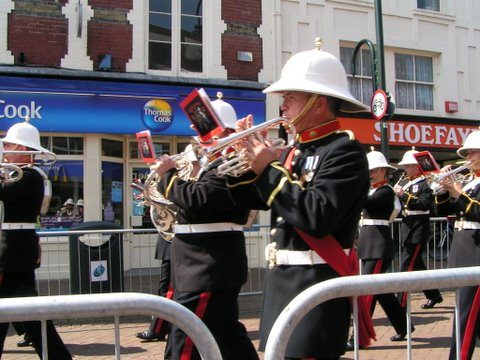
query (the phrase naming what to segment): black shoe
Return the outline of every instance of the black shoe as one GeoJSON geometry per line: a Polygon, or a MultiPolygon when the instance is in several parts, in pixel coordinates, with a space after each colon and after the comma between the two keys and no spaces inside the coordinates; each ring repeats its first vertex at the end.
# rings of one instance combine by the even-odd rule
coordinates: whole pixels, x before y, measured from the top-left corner
{"type": "MultiPolygon", "coordinates": [[[[396,334],[397,335],[391,337],[390,340],[394,342],[404,341],[406,338],[407,337],[407,333],[405,332],[406,333],[402,333],[396,334]]],[[[412,325],[411,329],[411,333],[413,333],[415,331],[415,327],[412,325]]]]}
{"type": "Polygon", "coordinates": [[[421,305],[421,308],[426,309],[430,309],[434,307],[435,305],[443,302],[443,298],[444,297],[440,296],[428,300],[425,304],[421,305]]]}
{"type": "Polygon", "coordinates": [[[17,342],[17,347],[25,347],[32,346],[32,342],[28,336],[26,334],[23,339],[17,342]]]}
{"type": "Polygon", "coordinates": [[[165,336],[163,336],[159,334],[155,334],[149,330],[145,330],[147,331],[141,332],[136,334],[136,337],[145,341],[160,341],[165,340],[165,336]]]}

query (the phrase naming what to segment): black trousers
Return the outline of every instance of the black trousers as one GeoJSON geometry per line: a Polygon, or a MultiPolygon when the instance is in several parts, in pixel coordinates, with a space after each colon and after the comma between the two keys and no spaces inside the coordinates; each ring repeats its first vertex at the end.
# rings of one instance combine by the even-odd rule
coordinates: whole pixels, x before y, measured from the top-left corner
{"type": "MultiPolygon", "coordinates": [[[[422,258],[422,254],[424,250],[425,245],[424,243],[414,244],[404,244],[403,249],[401,271],[412,271],[427,270],[427,269],[422,258]]],[[[433,299],[441,296],[441,292],[437,289],[428,289],[423,291],[426,298],[429,299],[433,299]]],[[[406,305],[403,300],[402,304],[402,298],[405,298],[403,293],[399,293],[399,300],[403,306],[407,306],[406,305]]]]}
{"type": "MultiPolygon", "coordinates": [[[[174,292],[174,300],[189,309],[202,319],[205,324],[211,332],[218,344],[224,360],[258,360],[258,355],[251,341],[248,337],[246,329],[243,324],[239,322],[238,301],[239,288],[235,289],[207,292],[174,292]]],[[[171,330],[167,341],[166,358],[170,358],[176,360],[200,360],[200,356],[196,348],[189,337],[181,330],[172,324],[171,330]]]]}
{"type": "MultiPolygon", "coordinates": [[[[0,274],[0,298],[36,296],[34,270],[27,272],[17,272],[13,273],[7,272],[0,274]]],[[[49,359],[63,360],[72,359],[72,356],[64,344],[51,321],[47,321],[47,335],[48,355],[49,359]]],[[[29,336],[39,357],[42,358],[41,322],[37,321],[22,322],[26,334],[29,336]]],[[[0,358],[3,353],[5,339],[8,331],[9,323],[0,323],[0,358]]]]}
{"type": "MultiPolygon", "coordinates": [[[[373,296],[370,310],[373,315],[375,308],[377,300],[378,301],[398,335],[407,332],[407,323],[406,312],[404,308],[402,308],[395,294],[391,293],[387,294],[378,294],[373,296]]],[[[362,261],[362,275],[365,275],[377,273],[385,273],[389,267],[390,261],[387,261],[379,259],[367,259],[362,261]],[[374,271],[379,261],[383,261],[378,272],[374,271]]]]}
{"type": "MultiPolygon", "coordinates": [[[[476,286],[473,286],[471,287],[466,287],[460,288],[458,293],[459,299],[460,334],[461,342],[460,340],[461,347],[465,347],[464,342],[470,341],[470,346],[464,348],[467,354],[466,359],[471,359],[475,348],[476,339],[480,337],[480,326],[479,315],[475,318],[470,319],[474,325],[472,333],[466,334],[466,329],[467,325],[474,301],[475,296],[480,287],[476,286]]],[[[451,346],[449,357],[449,360],[456,360],[456,344],[455,323],[458,319],[454,318],[453,324],[451,346]]]]}
{"type": "MultiPolygon", "coordinates": [[[[171,291],[169,294],[170,282],[170,260],[162,260],[160,268],[160,278],[158,291],[158,295],[164,297],[171,299],[171,291]]],[[[151,332],[162,337],[166,336],[170,330],[170,323],[160,318],[152,317],[152,320],[149,329],[151,332]]]]}

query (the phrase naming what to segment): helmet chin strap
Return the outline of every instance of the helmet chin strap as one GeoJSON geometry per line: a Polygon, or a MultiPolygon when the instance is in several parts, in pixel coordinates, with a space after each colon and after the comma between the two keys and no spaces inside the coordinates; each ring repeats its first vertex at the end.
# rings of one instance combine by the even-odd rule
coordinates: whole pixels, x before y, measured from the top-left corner
{"type": "Polygon", "coordinates": [[[317,99],[318,99],[319,95],[317,94],[312,94],[307,102],[307,103],[300,113],[294,118],[290,121],[295,125],[297,124],[301,121],[305,115],[310,110],[317,99]]]}

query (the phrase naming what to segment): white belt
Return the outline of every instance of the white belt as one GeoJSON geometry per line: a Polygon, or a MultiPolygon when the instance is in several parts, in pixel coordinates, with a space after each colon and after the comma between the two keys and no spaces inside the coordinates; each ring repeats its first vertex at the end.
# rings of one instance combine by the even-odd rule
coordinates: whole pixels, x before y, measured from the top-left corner
{"type": "Polygon", "coordinates": [[[5,223],[1,224],[1,229],[4,230],[17,230],[30,229],[34,229],[36,228],[36,224],[34,223],[5,223]]]}
{"type": "Polygon", "coordinates": [[[476,229],[480,229],[480,223],[478,222],[468,221],[462,220],[459,220],[455,221],[455,229],[461,230],[476,229]]]}
{"type": "Polygon", "coordinates": [[[429,211],[415,210],[404,210],[405,215],[409,216],[412,215],[428,215],[429,213],[429,211]]]}
{"type": "Polygon", "coordinates": [[[214,232],[235,231],[243,231],[243,225],[227,222],[220,223],[216,223],[194,224],[178,224],[174,225],[174,230],[173,228],[175,234],[202,233],[214,232]]]}
{"type": "MultiPolygon", "coordinates": [[[[312,250],[303,251],[283,250],[277,250],[276,247],[277,244],[274,242],[267,245],[265,249],[265,257],[269,264],[269,268],[272,268],[276,265],[304,265],[325,264],[327,263],[319,254],[312,250]]],[[[350,249],[343,249],[344,253],[348,256],[350,252],[350,249]]]]}
{"type": "Polygon", "coordinates": [[[359,222],[359,226],[374,225],[389,226],[390,224],[391,223],[387,220],[375,219],[361,219],[359,222]]]}

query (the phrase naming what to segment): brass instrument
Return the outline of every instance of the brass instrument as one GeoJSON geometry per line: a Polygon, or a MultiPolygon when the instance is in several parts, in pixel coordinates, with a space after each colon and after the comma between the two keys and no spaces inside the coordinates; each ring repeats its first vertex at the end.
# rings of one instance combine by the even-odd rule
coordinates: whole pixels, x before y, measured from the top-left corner
{"type": "Polygon", "coordinates": [[[426,178],[429,185],[435,195],[439,193],[443,190],[443,186],[440,184],[442,180],[448,177],[453,176],[456,181],[462,183],[460,184],[465,184],[471,181],[471,177],[467,175],[459,174],[463,171],[469,168],[472,164],[471,162],[466,162],[466,163],[456,168],[446,172],[435,173],[429,174],[426,178]]]}
{"type": "MultiPolygon", "coordinates": [[[[179,208],[172,202],[164,197],[157,189],[161,175],[154,170],[152,170],[146,179],[144,184],[142,185],[137,182],[132,182],[131,187],[136,189],[142,192],[145,205],[150,207],[150,213],[151,219],[155,227],[165,240],[170,241],[174,237],[173,226],[176,221],[177,214],[179,208]]],[[[179,177],[184,180],[194,180],[191,176],[193,165],[188,155],[189,152],[195,150],[191,149],[190,150],[171,156],[171,159],[175,162],[175,166],[179,177]]]]}
{"type": "Polygon", "coordinates": [[[6,183],[13,182],[20,180],[23,176],[23,172],[21,168],[16,164],[3,162],[3,155],[5,152],[3,149],[3,144],[4,143],[0,142],[0,182],[6,183]]]}
{"type": "MultiPolygon", "coordinates": [[[[268,139],[272,146],[279,150],[287,148],[293,145],[296,134],[295,128],[292,122],[282,117],[277,117],[242,131],[234,133],[224,138],[214,140],[213,144],[208,146],[203,145],[203,149],[207,157],[210,158],[222,152],[226,149],[233,146],[237,143],[251,136],[255,137],[261,141],[265,139],[260,139],[261,132],[267,130],[276,125],[281,125],[290,131],[292,140],[287,143],[287,145],[283,139],[268,139]]],[[[225,160],[217,169],[217,173],[219,176],[228,175],[237,177],[248,171],[250,169],[249,162],[245,155],[243,155],[241,151],[236,151],[233,157],[225,160]]]]}
{"type": "Polygon", "coordinates": [[[34,157],[34,163],[36,164],[47,165],[53,165],[56,161],[56,154],[52,152],[48,151],[36,151],[38,150],[28,151],[6,150],[4,150],[3,153],[5,155],[30,155],[34,157]]]}

